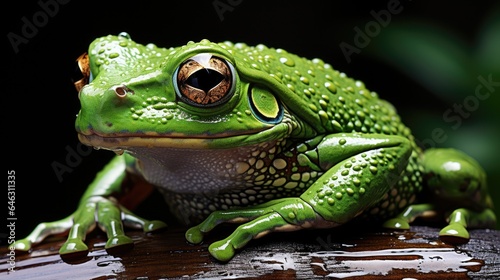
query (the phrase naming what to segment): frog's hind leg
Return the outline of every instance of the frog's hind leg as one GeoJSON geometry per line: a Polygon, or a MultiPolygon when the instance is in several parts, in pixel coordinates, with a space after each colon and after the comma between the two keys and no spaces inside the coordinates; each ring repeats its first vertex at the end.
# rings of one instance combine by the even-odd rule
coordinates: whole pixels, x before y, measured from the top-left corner
{"type": "Polygon", "coordinates": [[[493,228],[496,223],[496,217],[492,210],[493,204],[487,189],[486,174],[479,164],[469,156],[455,149],[434,148],[426,150],[422,159],[422,163],[424,171],[425,185],[429,194],[428,199],[436,205],[429,204],[415,205],[409,207],[401,214],[394,219],[386,222],[385,226],[394,228],[402,224],[399,228],[405,229],[410,226],[404,222],[411,222],[415,217],[424,216],[425,211],[438,210],[444,212],[451,213],[447,219],[448,225],[441,230],[439,234],[442,240],[449,243],[466,243],[469,239],[469,233],[467,228],[493,228]]]}
{"type": "Polygon", "coordinates": [[[493,228],[496,222],[496,217],[492,210],[493,204],[487,189],[487,185],[486,174],[478,162],[469,156],[462,152],[454,149],[441,149],[429,149],[424,154],[423,160],[424,172],[427,179],[426,184],[429,191],[434,197],[434,201],[449,205],[450,209],[446,209],[450,214],[447,219],[448,225],[441,230],[439,235],[442,240],[446,242],[457,243],[466,243],[469,239],[469,235],[468,228],[493,228]]]}
{"type": "Polygon", "coordinates": [[[449,224],[445,227],[439,232],[440,239],[447,243],[456,244],[467,243],[470,237],[467,228],[493,228],[496,223],[496,216],[492,209],[486,209],[480,212],[474,211],[464,208],[460,208],[454,210],[449,216],[447,220],[449,224]]]}

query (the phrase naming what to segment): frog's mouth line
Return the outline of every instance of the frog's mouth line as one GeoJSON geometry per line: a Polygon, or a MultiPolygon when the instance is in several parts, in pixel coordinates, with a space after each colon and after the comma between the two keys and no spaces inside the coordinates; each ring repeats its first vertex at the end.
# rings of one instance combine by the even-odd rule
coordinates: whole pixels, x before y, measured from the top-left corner
{"type": "Polygon", "coordinates": [[[104,136],[94,132],[88,133],[78,132],[78,138],[83,144],[99,148],[113,150],[126,150],[130,147],[155,147],[185,149],[199,149],[222,148],[231,148],[269,142],[275,140],[283,139],[289,131],[289,126],[285,124],[281,124],[263,130],[253,131],[248,131],[244,134],[232,134],[228,133],[211,135],[199,135],[190,137],[185,135],[136,135],[138,134],[122,135],[104,136]]]}

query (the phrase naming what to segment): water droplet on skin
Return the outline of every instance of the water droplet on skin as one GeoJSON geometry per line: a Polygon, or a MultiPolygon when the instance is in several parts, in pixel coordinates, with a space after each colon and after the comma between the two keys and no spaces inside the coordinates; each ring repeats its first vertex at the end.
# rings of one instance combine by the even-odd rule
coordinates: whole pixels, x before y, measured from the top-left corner
{"type": "Polygon", "coordinates": [[[295,66],[295,61],[290,58],[285,57],[281,57],[279,61],[287,66],[291,67],[295,66]]]}
{"type": "Polygon", "coordinates": [[[321,110],[318,113],[318,114],[323,121],[328,121],[328,117],[329,118],[327,113],[325,111],[321,110]]]}
{"type": "Polygon", "coordinates": [[[131,36],[126,32],[121,32],[117,35],[120,37],[127,38],[127,39],[131,39],[131,36]]]}
{"type": "Polygon", "coordinates": [[[343,129],[341,125],[338,121],[332,120],[331,122],[333,127],[338,131],[342,131],[343,129]]]}
{"type": "Polygon", "coordinates": [[[325,100],[321,99],[320,101],[319,99],[319,103],[322,109],[326,110],[328,106],[327,102],[325,100]]]}
{"type": "Polygon", "coordinates": [[[335,85],[333,83],[327,82],[323,85],[332,93],[336,93],[337,90],[335,85]]]}

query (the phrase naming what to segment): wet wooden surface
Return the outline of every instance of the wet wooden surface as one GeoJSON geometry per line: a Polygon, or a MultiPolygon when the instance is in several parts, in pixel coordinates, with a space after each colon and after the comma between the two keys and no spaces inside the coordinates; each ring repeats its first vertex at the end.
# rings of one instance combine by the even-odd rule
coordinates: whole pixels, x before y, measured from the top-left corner
{"type": "Polygon", "coordinates": [[[410,231],[400,232],[377,230],[361,233],[354,228],[286,233],[275,233],[254,241],[243,249],[228,263],[219,263],[208,254],[207,248],[210,243],[226,236],[235,227],[225,226],[209,235],[202,245],[189,245],[184,238],[184,227],[174,226],[161,233],[145,234],[139,231],[127,231],[135,241],[135,248],[118,256],[109,255],[103,248],[105,240],[103,234],[99,232],[92,233],[87,240],[91,250],[88,257],[69,263],[62,260],[57,252],[64,240],[60,238],[52,239],[38,246],[29,254],[16,253],[14,263],[10,263],[7,248],[0,248],[0,279],[256,279],[417,279],[498,279],[500,275],[500,230],[471,230],[471,242],[456,247],[445,244],[437,239],[438,228],[415,226],[410,231]],[[10,265],[15,265],[14,272],[9,272],[10,265]]]}

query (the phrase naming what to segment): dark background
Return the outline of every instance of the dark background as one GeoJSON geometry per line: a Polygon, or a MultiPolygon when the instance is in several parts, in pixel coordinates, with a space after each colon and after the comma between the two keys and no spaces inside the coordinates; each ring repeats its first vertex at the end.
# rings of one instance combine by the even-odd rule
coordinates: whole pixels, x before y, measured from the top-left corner
{"type": "MultiPolygon", "coordinates": [[[[15,2],[2,11],[3,44],[2,107],[2,140],[7,170],[15,170],[16,182],[15,212],[17,238],[23,237],[40,222],[63,218],[75,210],[81,195],[96,173],[113,155],[108,151],[90,151],[79,146],[74,128],[74,120],[79,108],[77,93],[72,84],[75,60],[95,38],[124,31],[128,32],[136,42],[166,47],[183,45],[190,40],[200,40],[246,42],[251,45],[262,43],[310,58],[319,57],[347,75],[364,81],[367,87],[393,103],[398,109],[402,118],[413,131],[417,139],[426,146],[447,146],[461,149],[478,159],[490,176],[489,186],[499,209],[500,203],[498,161],[500,142],[500,86],[491,87],[494,92],[484,100],[474,99],[479,76],[500,82],[500,8],[491,1],[477,1],[460,4],[452,1],[334,1],[276,1],[225,0],[207,1],[170,1],[166,4],[144,0],[131,5],[123,1],[86,1],[76,0],[60,3],[53,0],[15,2]],[[453,121],[445,119],[443,114],[465,102],[470,110],[453,121]],[[381,26],[374,15],[396,3],[397,10],[381,26]],[[348,60],[339,47],[347,44],[358,49],[348,60]],[[365,31],[368,26],[368,41],[355,41],[358,28],[365,31]],[[32,23],[37,20],[39,26],[22,36],[26,23],[23,18],[32,23]],[[16,48],[10,40],[14,34],[28,38],[16,48]],[[54,164],[67,167],[68,172],[57,175],[53,168],[54,164]],[[41,3],[51,3],[50,14],[42,9],[41,3]],[[69,156],[77,149],[81,149],[78,157],[69,156]]],[[[149,202],[139,212],[148,212],[148,218],[162,218],[163,209],[149,202]]],[[[7,185],[1,193],[0,218],[7,215],[7,185]]],[[[4,245],[7,228],[0,225],[0,245],[4,245]]],[[[3,217],[0,224],[8,224],[3,217]]]]}

